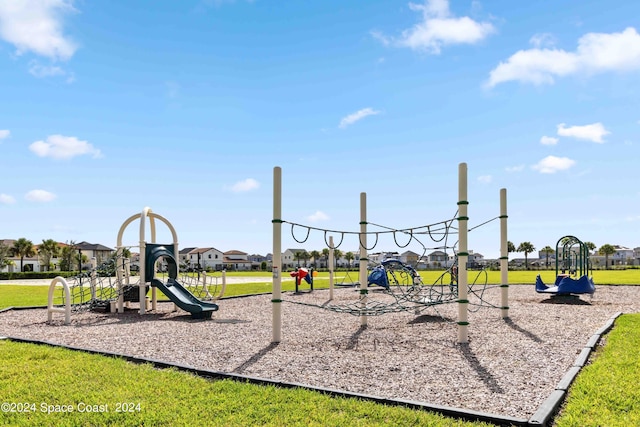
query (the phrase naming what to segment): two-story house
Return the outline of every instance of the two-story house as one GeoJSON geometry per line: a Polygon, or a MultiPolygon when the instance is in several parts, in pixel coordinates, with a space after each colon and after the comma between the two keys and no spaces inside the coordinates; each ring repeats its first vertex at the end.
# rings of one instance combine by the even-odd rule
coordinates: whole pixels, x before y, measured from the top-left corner
{"type": "Polygon", "coordinates": [[[227,270],[244,271],[251,270],[252,266],[252,262],[248,258],[248,254],[244,252],[237,250],[231,250],[224,253],[224,265],[227,270]]]}
{"type": "Polygon", "coordinates": [[[224,265],[224,255],[222,251],[212,247],[207,247],[203,248],[197,248],[188,252],[188,269],[213,270],[222,270],[224,265]]]}

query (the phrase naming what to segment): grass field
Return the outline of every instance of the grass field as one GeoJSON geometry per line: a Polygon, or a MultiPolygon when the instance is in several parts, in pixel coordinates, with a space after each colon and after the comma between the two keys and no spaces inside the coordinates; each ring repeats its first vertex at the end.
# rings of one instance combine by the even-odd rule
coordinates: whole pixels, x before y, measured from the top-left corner
{"type": "MultiPolygon", "coordinates": [[[[631,285],[640,284],[640,269],[629,269],[625,270],[594,270],[592,274],[595,284],[610,285],[610,284],[625,285],[631,285]]],[[[540,271],[524,270],[516,270],[514,271],[509,271],[509,283],[516,284],[534,284],[538,274],[540,274],[542,279],[545,283],[553,283],[556,277],[555,270],[544,270],[540,271]]],[[[257,282],[262,278],[271,278],[271,272],[227,272],[227,277],[255,277],[257,282]]],[[[436,270],[423,270],[419,272],[424,283],[434,283],[443,272],[436,270]]],[[[500,284],[501,277],[499,271],[487,271],[489,284],[500,284]]],[[[336,281],[342,281],[347,274],[344,270],[335,272],[336,281]]],[[[358,270],[348,271],[349,278],[354,281],[358,281],[358,270]]],[[[326,278],[328,281],[329,272],[318,272],[318,278],[326,278]]],[[[470,280],[477,275],[477,271],[470,270],[469,273],[470,280]]],[[[214,273],[210,276],[220,277],[220,273],[214,273]]]]}
{"type": "Polygon", "coordinates": [[[399,425],[450,426],[488,426],[488,424],[465,422],[429,413],[396,406],[386,406],[359,400],[334,397],[302,389],[289,389],[245,384],[229,380],[212,381],[174,370],[158,370],[149,365],[137,365],[121,360],[45,346],[0,341],[0,402],[13,403],[15,412],[0,411],[0,425],[7,426],[195,426],[376,426],[399,425]]]}
{"type": "MultiPolygon", "coordinates": [[[[42,306],[47,304],[48,286],[34,286],[12,285],[7,280],[7,284],[0,284],[0,309],[15,306],[42,306]]],[[[230,296],[271,292],[272,287],[270,282],[271,274],[267,272],[232,272],[226,274],[230,277],[248,277],[255,278],[256,282],[226,285],[225,296],[230,296]]],[[[596,270],[593,275],[596,286],[601,285],[640,285],[640,269],[631,269],[629,270],[596,270]]],[[[509,283],[515,285],[534,285],[537,274],[541,275],[542,280],[547,284],[553,284],[555,280],[555,271],[509,271],[509,283]]],[[[358,272],[353,271],[348,274],[341,271],[335,274],[335,283],[349,283],[358,281],[358,272]]],[[[329,273],[320,271],[315,279],[314,287],[318,289],[329,287],[329,273]]],[[[433,283],[441,276],[442,271],[419,271],[424,283],[433,283]]],[[[486,280],[490,284],[500,284],[500,271],[488,271],[486,280]]],[[[295,287],[294,283],[288,275],[282,283],[282,291],[293,291],[295,287]]],[[[470,284],[478,277],[478,283],[484,283],[484,275],[479,276],[477,271],[469,271],[469,278],[470,284]]],[[[300,289],[308,289],[308,285],[304,281],[300,289]]],[[[219,292],[219,288],[212,288],[211,293],[219,292]]],[[[220,272],[211,276],[220,278],[220,272]]]]}
{"type": "MultiPolygon", "coordinates": [[[[242,425],[361,426],[394,425],[457,426],[488,426],[483,423],[465,422],[422,411],[351,399],[337,398],[302,389],[284,389],[246,384],[230,381],[212,381],[174,370],[158,370],[146,365],[135,365],[122,360],[29,344],[0,341],[0,402],[13,403],[9,408],[20,412],[0,411],[0,425],[30,426],[35,425],[75,426],[92,425],[132,425],[175,426],[196,424],[230,426],[242,425]],[[71,413],[54,412],[73,408],[71,413]]],[[[553,422],[557,427],[590,426],[621,426],[640,425],[640,392],[637,385],[640,381],[640,313],[621,316],[612,332],[605,337],[606,345],[598,349],[593,361],[580,374],[571,389],[560,416],[553,422]]],[[[0,307],[46,305],[48,286],[0,285],[0,307]]],[[[595,271],[594,280],[597,284],[640,284],[640,270],[595,271]]],[[[254,273],[255,283],[229,285],[227,295],[269,292],[271,285],[259,279],[270,277],[268,273],[254,273]]],[[[509,282],[533,284],[537,272],[510,272],[509,282]]],[[[328,286],[328,275],[321,272],[316,281],[316,287],[328,286]]],[[[426,283],[437,278],[438,272],[420,272],[426,283]]],[[[543,281],[554,282],[554,272],[542,272],[543,281]]],[[[499,283],[499,272],[490,272],[489,283],[499,283]]],[[[284,289],[293,290],[293,282],[283,282],[284,289]]],[[[356,280],[358,275],[352,272],[351,276],[356,280]]]]}

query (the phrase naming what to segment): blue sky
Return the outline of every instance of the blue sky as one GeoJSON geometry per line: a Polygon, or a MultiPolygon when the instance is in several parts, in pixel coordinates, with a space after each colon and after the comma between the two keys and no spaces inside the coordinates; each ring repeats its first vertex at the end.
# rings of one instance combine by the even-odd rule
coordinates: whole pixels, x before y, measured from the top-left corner
{"type": "MultiPolygon", "coordinates": [[[[499,188],[508,188],[509,239],[516,244],[530,240],[538,250],[568,234],[599,245],[640,246],[640,196],[637,173],[640,150],[640,1],[507,1],[429,0],[423,3],[402,1],[182,1],[0,0],[0,239],[25,237],[38,244],[44,239],[84,241],[114,246],[121,223],[147,206],[176,226],[181,246],[205,246],[263,254],[272,251],[272,167],[283,167],[283,220],[334,230],[358,231],[360,192],[367,192],[368,220],[394,229],[424,225],[454,217],[456,208],[458,163],[468,163],[470,227],[499,215],[499,188]]],[[[496,221],[471,232],[469,248],[491,258],[499,255],[499,227],[496,221]]],[[[296,244],[285,225],[283,246],[323,249],[323,233],[312,233],[307,244],[296,244]]],[[[393,239],[383,235],[376,249],[394,250],[393,239]]],[[[126,244],[137,244],[137,230],[130,226],[125,236],[126,244]]],[[[358,250],[357,239],[347,236],[341,250],[358,250]]],[[[158,242],[169,240],[163,227],[159,227],[158,242]]],[[[414,241],[408,248],[421,253],[414,241]]]]}

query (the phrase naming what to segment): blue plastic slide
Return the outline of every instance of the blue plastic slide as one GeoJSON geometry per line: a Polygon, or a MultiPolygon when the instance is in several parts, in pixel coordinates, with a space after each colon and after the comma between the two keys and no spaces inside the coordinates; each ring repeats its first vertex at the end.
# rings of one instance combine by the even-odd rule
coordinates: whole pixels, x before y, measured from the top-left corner
{"type": "Polygon", "coordinates": [[[183,286],[174,279],[169,278],[166,283],[154,278],[151,283],[154,286],[161,290],[169,299],[182,309],[190,313],[192,318],[203,319],[208,319],[212,317],[213,312],[218,310],[218,305],[213,303],[202,301],[197,298],[183,286]]]}
{"type": "Polygon", "coordinates": [[[539,274],[536,279],[536,292],[541,293],[545,293],[557,295],[586,294],[593,294],[595,291],[595,286],[592,278],[585,275],[582,276],[577,280],[565,275],[558,275],[554,286],[546,286],[542,281],[542,280],[539,274]]]}

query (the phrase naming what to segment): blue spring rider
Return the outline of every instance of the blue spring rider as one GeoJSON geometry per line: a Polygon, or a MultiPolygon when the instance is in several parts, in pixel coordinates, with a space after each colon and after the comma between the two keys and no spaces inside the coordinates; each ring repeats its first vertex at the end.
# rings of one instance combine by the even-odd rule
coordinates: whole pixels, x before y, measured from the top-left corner
{"type": "Polygon", "coordinates": [[[592,295],[595,291],[595,286],[592,278],[589,273],[591,269],[589,258],[589,251],[586,245],[577,238],[573,236],[565,236],[558,240],[556,247],[556,280],[554,286],[545,286],[539,274],[536,279],[536,292],[550,294],[554,296],[588,294],[592,295]]]}

